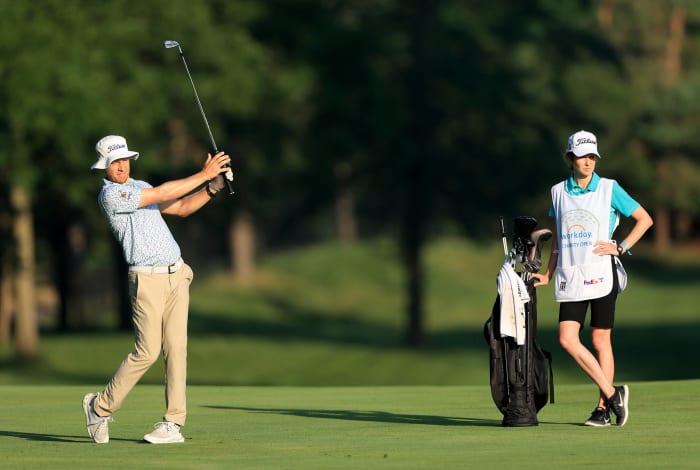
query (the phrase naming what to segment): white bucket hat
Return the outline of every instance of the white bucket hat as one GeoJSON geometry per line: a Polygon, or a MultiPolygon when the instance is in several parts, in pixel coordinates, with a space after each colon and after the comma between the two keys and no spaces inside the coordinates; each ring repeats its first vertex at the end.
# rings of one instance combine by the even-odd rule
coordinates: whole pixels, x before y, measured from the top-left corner
{"type": "Polygon", "coordinates": [[[598,153],[596,136],[592,133],[584,130],[580,130],[569,137],[567,146],[566,153],[571,153],[577,157],[583,157],[590,154],[594,154],[600,159],[600,154],[598,153]]]}
{"type": "Polygon", "coordinates": [[[110,135],[104,137],[98,141],[95,147],[98,155],[98,159],[91,167],[91,169],[106,169],[110,164],[116,160],[127,158],[137,159],[140,153],[131,151],[128,150],[126,139],[123,136],[110,135]]]}

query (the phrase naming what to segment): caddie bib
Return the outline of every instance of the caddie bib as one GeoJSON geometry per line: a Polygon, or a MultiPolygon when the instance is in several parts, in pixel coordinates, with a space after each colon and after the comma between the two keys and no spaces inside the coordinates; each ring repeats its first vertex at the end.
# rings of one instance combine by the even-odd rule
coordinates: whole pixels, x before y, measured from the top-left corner
{"type": "Polygon", "coordinates": [[[599,241],[610,241],[610,214],[612,198],[613,180],[600,178],[597,190],[574,196],[566,193],[564,181],[552,187],[552,198],[559,238],[559,256],[555,279],[555,298],[557,302],[579,301],[599,298],[611,293],[613,286],[613,273],[610,255],[598,255],[593,253],[594,244],[599,241]]]}

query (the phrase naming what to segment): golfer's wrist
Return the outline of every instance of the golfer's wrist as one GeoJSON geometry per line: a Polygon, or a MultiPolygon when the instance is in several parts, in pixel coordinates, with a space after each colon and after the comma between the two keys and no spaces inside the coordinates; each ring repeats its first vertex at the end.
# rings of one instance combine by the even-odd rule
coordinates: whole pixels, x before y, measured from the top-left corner
{"type": "Polygon", "coordinates": [[[212,190],[211,186],[209,183],[205,186],[205,190],[208,195],[210,198],[214,198],[216,195],[218,191],[216,191],[212,190]]]}

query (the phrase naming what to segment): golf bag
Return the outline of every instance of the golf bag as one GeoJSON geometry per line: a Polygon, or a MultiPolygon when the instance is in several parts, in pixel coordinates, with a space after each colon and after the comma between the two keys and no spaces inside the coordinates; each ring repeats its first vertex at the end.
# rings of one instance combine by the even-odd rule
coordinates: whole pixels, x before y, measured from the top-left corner
{"type": "Polygon", "coordinates": [[[503,228],[503,240],[506,260],[499,276],[499,292],[490,317],[484,325],[484,337],[490,349],[490,382],[493,401],[503,415],[502,426],[538,426],[537,414],[548,402],[554,403],[553,371],[551,365],[551,354],[539,347],[536,341],[537,317],[537,300],[532,273],[538,272],[541,267],[540,246],[553,235],[549,229],[534,230],[538,222],[532,217],[520,216],[515,219],[513,248],[508,252],[505,232],[503,228]],[[515,303],[502,302],[515,297],[515,303]],[[512,320],[514,325],[504,325],[512,320]],[[510,311],[505,313],[504,306],[510,311]],[[518,273],[514,268],[521,268],[518,273]]]}

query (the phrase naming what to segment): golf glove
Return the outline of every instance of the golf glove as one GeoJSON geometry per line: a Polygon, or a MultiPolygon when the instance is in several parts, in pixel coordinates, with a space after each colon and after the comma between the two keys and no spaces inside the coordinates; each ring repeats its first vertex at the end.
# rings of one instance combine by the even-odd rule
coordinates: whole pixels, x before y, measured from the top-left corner
{"type": "MultiPolygon", "coordinates": [[[[223,189],[225,186],[225,182],[223,174],[219,174],[213,179],[208,183],[209,187],[209,188],[212,192],[216,193],[223,189]]],[[[231,171],[230,169],[229,172],[231,171]]]]}

